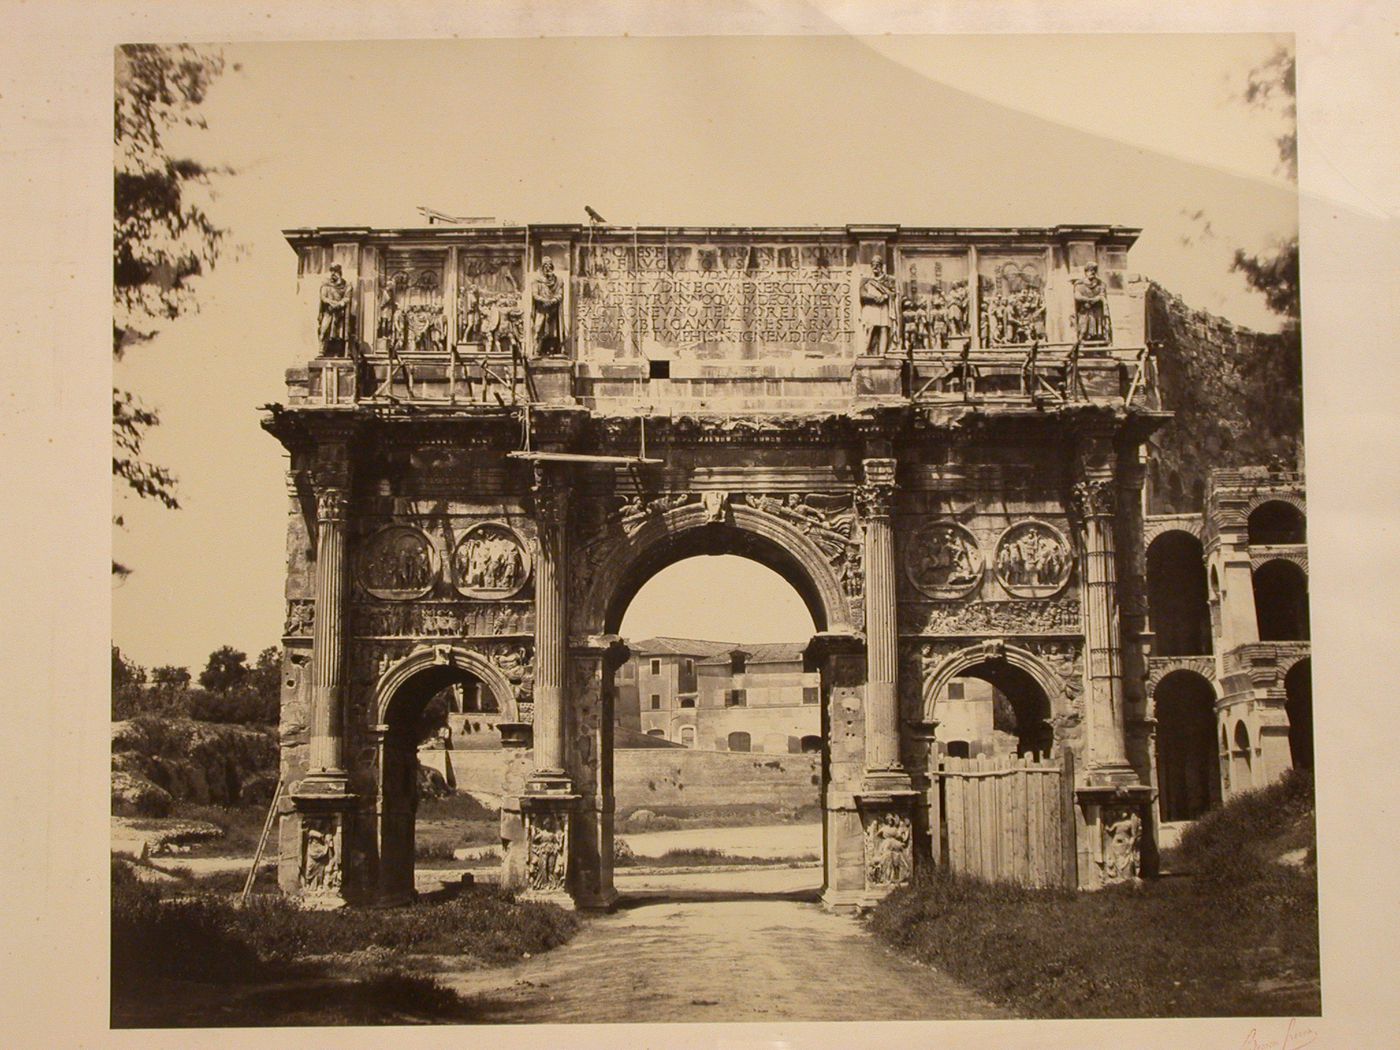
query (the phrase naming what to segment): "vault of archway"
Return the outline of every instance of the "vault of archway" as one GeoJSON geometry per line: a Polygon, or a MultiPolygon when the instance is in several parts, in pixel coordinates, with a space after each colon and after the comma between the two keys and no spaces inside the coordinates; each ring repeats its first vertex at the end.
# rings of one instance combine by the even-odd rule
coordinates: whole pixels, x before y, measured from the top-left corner
{"type": "Polygon", "coordinates": [[[853,619],[848,601],[834,570],[820,549],[800,531],[764,513],[744,507],[731,508],[723,521],[712,521],[699,506],[672,511],[625,542],[619,543],[602,563],[582,607],[582,625],[587,632],[617,634],[629,604],[643,586],[660,571],[680,561],[700,555],[731,555],[747,558],[774,571],[794,588],[806,607],[818,631],[851,629],[853,619]]]}

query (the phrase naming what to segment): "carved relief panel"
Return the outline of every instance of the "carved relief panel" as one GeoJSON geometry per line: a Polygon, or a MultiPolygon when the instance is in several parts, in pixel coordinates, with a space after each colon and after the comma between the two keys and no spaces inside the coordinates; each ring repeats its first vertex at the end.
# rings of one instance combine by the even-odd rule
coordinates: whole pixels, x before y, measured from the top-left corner
{"type": "Polygon", "coordinates": [[[979,315],[979,331],[982,345],[988,347],[1025,345],[1046,339],[1046,261],[1043,252],[999,253],[986,252],[979,255],[978,270],[980,300],[979,315]]]}
{"type": "Polygon", "coordinates": [[[470,597],[486,599],[509,598],[518,592],[529,578],[531,565],[528,547],[512,529],[500,523],[484,522],[470,528],[457,545],[452,558],[454,583],[461,593],[470,597]]]}
{"type": "Polygon", "coordinates": [[[524,288],[520,248],[496,247],[490,248],[459,249],[458,260],[456,318],[456,341],[488,353],[508,353],[523,346],[524,288]]]}
{"type": "Polygon", "coordinates": [[[303,894],[309,897],[339,895],[342,879],[341,858],[343,853],[340,822],[332,817],[305,816],[302,821],[302,844],[299,883],[303,894]]]}
{"type": "Polygon", "coordinates": [[[446,354],[448,341],[447,320],[444,295],[447,255],[444,250],[417,248],[390,248],[384,252],[380,281],[374,346],[378,352],[446,354]]]}
{"type": "Polygon", "coordinates": [[[926,597],[945,599],[963,597],[979,586],[983,570],[983,558],[975,536],[963,526],[951,521],[935,521],[922,526],[904,547],[904,570],[911,583],[926,597]]]}
{"type": "Polygon", "coordinates": [[[364,589],[376,597],[394,600],[412,599],[424,596],[431,590],[438,574],[438,556],[433,544],[422,531],[407,525],[392,525],[373,534],[364,545],[359,558],[357,578],[364,589]]]}
{"type": "Polygon", "coordinates": [[[524,816],[527,846],[526,870],[529,889],[539,892],[563,892],[566,885],[569,851],[569,820],[568,815],[552,811],[528,811],[524,816]]]}
{"type": "Polygon", "coordinates": [[[864,830],[864,855],[867,887],[886,887],[899,885],[908,882],[913,873],[913,837],[912,824],[908,815],[898,812],[878,810],[862,814],[864,830]]]}
{"type": "Polygon", "coordinates": [[[903,268],[899,306],[901,336],[905,350],[931,350],[964,347],[969,335],[970,294],[968,276],[968,258],[965,252],[922,252],[906,251],[900,256],[903,268]]]}
{"type": "Polygon", "coordinates": [[[1073,564],[1073,557],[1069,543],[1057,529],[1041,521],[1024,521],[1014,525],[1005,531],[997,542],[994,564],[998,580],[1006,591],[1013,596],[1027,598],[1045,598],[1057,594],[1068,582],[1073,564]]]}

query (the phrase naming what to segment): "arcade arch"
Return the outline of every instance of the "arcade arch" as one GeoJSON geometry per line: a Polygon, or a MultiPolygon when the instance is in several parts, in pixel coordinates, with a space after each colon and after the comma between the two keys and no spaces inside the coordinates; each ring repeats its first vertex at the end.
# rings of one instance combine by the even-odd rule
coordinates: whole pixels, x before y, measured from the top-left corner
{"type": "Polygon", "coordinates": [[[1220,801],[1221,791],[1215,751],[1215,689],[1205,677],[1191,670],[1176,670],[1165,675],[1154,689],[1153,697],[1156,721],[1156,756],[1160,819],[1165,822],[1195,819],[1220,801]]]}
{"type": "Polygon", "coordinates": [[[1172,530],[1160,533],[1147,548],[1147,580],[1149,615],[1155,638],[1153,652],[1158,656],[1209,655],[1212,651],[1210,614],[1203,546],[1199,538],[1183,530],[1172,530]]]}
{"type": "Polygon", "coordinates": [[[991,653],[983,646],[973,646],[946,659],[926,681],[924,695],[925,721],[939,721],[938,735],[947,754],[955,757],[982,754],[1050,755],[1055,749],[1052,695],[1059,695],[1064,685],[1032,654],[1011,646],[996,647],[991,653]]]}
{"type": "Polygon", "coordinates": [[[1306,519],[1300,508],[1285,500],[1271,499],[1262,503],[1251,511],[1247,520],[1248,543],[1252,546],[1298,545],[1306,543],[1306,519]]]}
{"type": "Polygon", "coordinates": [[[1285,707],[1289,722],[1289,743],[1292,766],[1296,769],[1312,769],[1314,760],[1312,688],[1310,658],[1304,658],[1293,665],[1285,676],[1284,683],[1286,700],[1285,707]]]}
{"type": "Polygon", "coordinates": [[[1310,638],[1307,574],[1299,565],[1284,559],[1276,559],[1264,563],[1253,571],[1253,586],[1259,637],[1261,641],[1302,641],[1310,638]]]}

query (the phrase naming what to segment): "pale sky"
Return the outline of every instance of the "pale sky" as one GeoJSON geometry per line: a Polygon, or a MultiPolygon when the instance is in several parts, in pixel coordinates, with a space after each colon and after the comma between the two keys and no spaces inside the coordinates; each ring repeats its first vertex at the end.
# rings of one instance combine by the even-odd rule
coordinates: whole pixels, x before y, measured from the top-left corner
{"type": "MultiPolygon", "coordinates": [[[[589,203],[614,223],[1020,225],[1090,222],[1143,226],[1129,267],[1239,324],[1270,329],[1275,320],[1227,267],[1235,246],[1258,250],[1296,230],[1297,193],[1277,175],[1277,121],[1238,100],[1245,73],[1287,38],[1237,35],[1136,37],[633,38],[245,45],[225,50],[243,68],[218,82],[204,110],[210,127],[190,148],[239,172],[221,183],[212,213],[239,246],[200,287],[201,313],[180,320],[118,367],[116,379],[163,413],[147,451],[180,477],[181,511],[127,500],[128,529],[115,536],[115,557],[137,571],[113,589],[113,640],[139,662],[198,666],[221,643],[255,652],[277,641],[282,625],[285,509],[281,449],[257,424],[256,405],[286,399],[281,374],[298,359],[294,255],[278,231],[304,225],[413,225],[416,205],[519,222],[582,222],[589,203]]],[[[625,623],[628,634],[717,634],[714,618],[679,616],[719,578],[716,558],[676,565],[640,594],[625,623]]],[[[786,585],[755,565],[737,587],[747,597],[722,608],[720,636],[756,641],[806,637],[811,620],[786,585]]]]}

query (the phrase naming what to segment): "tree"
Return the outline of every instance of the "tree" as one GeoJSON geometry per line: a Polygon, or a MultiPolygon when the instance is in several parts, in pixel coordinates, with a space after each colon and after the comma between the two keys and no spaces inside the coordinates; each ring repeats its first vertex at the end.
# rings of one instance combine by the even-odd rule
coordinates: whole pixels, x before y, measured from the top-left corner
{"type": "Polygon", "coordinates": [[[228,693],[246,681],[252,672],[248,666],[246,653],[225,645],[210,654],[205,670],[200,674],[198,681],[201,687],[212,692],[228,693]]]}
{"type": "MultiPolygon", "coordinates": [[[[208,190],[212,175],[230,172],[189,159],[169,155],[166,134],[179,126],[204,129],[207,125],[198,110],[212,82],[225,71],[223,55],[186,45],[125,45],[116,53],[113,277],[114,281],[113,353],[118,362],[130,346],[152,339],[162,321],[171,321],[193,306],[193,281],[218,261],[226,230],[217,225],[200,204],[198,190],[208,190]]],[[[159,423],[158,412],[142,405],[132,393],[113,387],[113,475],[139,498],[155,499],[170,509],[177,509],[176,479],[167,469],[146,460],[141,451],[148,430],[159,423]]],[[[130,569],[113,562],[113,574],[126,575],[130,569]]],[[[124,519],[118,513],[113,522],[120,527],[124,519]]]]}

